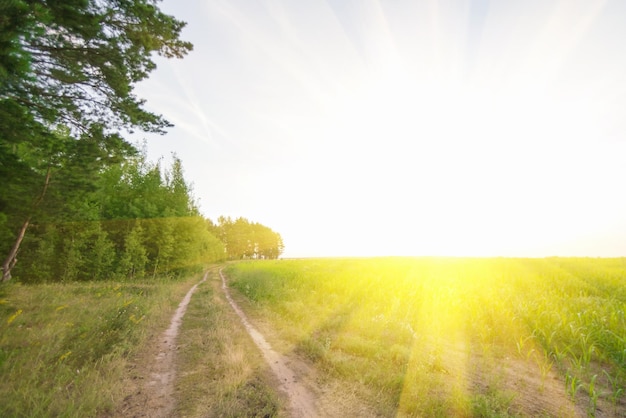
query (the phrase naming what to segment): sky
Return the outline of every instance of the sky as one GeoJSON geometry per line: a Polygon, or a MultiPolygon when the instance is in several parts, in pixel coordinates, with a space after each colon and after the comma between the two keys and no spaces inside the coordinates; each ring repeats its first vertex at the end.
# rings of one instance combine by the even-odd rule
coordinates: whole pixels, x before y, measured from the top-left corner
{"type": "Polygon", "coordinates": [[[135,90],[151,110],[162,114],[175,125],[164,137],[146,135],[149,158],[169,160],[172,151],[182,159],[186,178],[191,182],[202,213],[215,221],[220,215],[245,218],[266,225],[283,235],[286,257],[412,255],[545,257],[550,256],[626,256],[626,0],[166,0],[159,4],[162,10],[188,23],[181,37],[194,43],[194,50],[182,60],[157,59],[158,69],[135,90]]]}

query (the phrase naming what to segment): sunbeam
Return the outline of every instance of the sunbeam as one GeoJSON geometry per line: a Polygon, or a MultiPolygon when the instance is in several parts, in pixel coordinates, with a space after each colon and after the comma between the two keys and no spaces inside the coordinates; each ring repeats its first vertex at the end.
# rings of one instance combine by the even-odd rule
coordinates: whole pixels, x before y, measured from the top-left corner
{"type": "Polygon", "coordinates": [[[167,109],[184,100],[173,118],[196,141],[210,140],[214,145],[199,152],[185,148],[178,154],[199,164],[203,154],[206,163],[195,171],[206,173],[194,182],[199,193],[220,198],[207,211],[214,216],[232,212],[233,204],[219,203],[224,200],[237,201],[237,213],[251,211],[281,230],[287,244],[286,256],[426,254],[453,255],[622,255],[625,246],[613,246],[626,231],[618,213],[626,211],[626,195],[616,192],[626,171],[618,156],[624,155],[624,110],[626,106],[626,57],[620,42],[625,34],[620,18],[626,15],[624,3],[612,0],[499,2],[485,0],[409,2],[370,1],[351,3],[324,0],[302,3],[274,0],[255,3],[236,1],[207,1],[183,12],[200,49],[191,66],[178,66],[162,84],[176,82],[167,109]],[[232,182],[209,182],[227,176],[232,182]],[[258,185],[273,185],[260,191],[258,185]]]}

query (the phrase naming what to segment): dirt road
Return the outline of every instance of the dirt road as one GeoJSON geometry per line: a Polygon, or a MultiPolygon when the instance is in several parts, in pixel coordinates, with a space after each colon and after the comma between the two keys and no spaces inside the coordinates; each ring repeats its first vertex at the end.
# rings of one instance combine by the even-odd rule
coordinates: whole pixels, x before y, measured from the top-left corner
{"type": "MultiPolygon", "coordinates": [[[[246,315],[241,307],[254,316],[249,301],[229,291],[226,277],[216,266],[204,275],[203,279],[189,290],[172,317],[167,329],[150,342],[129,368],[129,377],[122,385],[128,386],[126,399],[113,415],[117,417],[186,417],[255,416],[303,418],[357,416],[362,417],[391,416],[389,412],[376,408],[377,393],[368,392],[368,387],[330,376],[302,357],[295,347],[285,342],[273,325],[259,317],[246,315]]],[[[467,348],[452,347],[447,352],[444,365],[448,371],[441,376],[442,382],[460,378],[467,382],[468,391],[486,393],[490,382],[497,377],[506,393],[517,394],[512,408],[524,416],[585,416],[585,411],[574,407],[568,400],[562,383],[553,372],[544,378],[522,361],[508,358],[492,377],[493,364],[478,353],[468,354],[467,348]]],[[[596,416],[611,416],[600,413],[596,416]]]]}
{"type": "Polygon", "coordinates": [[[136,418],[142,417],[159,418],[171,417],[175,402],[173,394],[174,390],[174,382],[176,375],[175,361],[178,333],[184,316],[192,296],[198,286],[206,281],[208,275],[207,271],[199,283],[191,287],[180,303],[171,320],[169,326],[161,336],[156,344],[152,346],[151,352],[146,355],[148,359],[152,358],[152,361],[142,362],[138,365],[138,370],[144,383],[137,389],[135,393],[126,397],[124,404],[116,415],[136,418]]]}
{"type": "Polygon", "coordinates": [[[288,365],[289,360],[284,356],[275,351],[260,332],[251,324],[245,314],[231,297],[227,286],[226,279],[221,269],[219,273],[222,281],[222,288],[226,298],[233,309],[237,314],[248,333],[263,355],[265,360],[280,383],[280,389],[287,395],[290,405],[291,414],[294,418],[307,417],[316,417],[318,414],[315,403],[315,397],[301,382],[296,374],[288,365]]]}
{"type": "MultiPolygon", "coordinates": [[[[220,416],[219,408],[229,408],[224,399],[233,396],[226,390],[244,369],[257,368],[247,383],[237,383],[234,396],[239,398],[243,396],[252,399],[263,398],[263,392],[274,391],[286,406],[280,407],[271,416],[286,416],[297,418],[328,416],[326,412],[320,414],[316,406],[316,396],[309,388],[316,384],[301,371],[306,367],[294,358],[289,359],[273,349],[265,337],[252,324],[231,296],[224,276],[220,269],[218,277],[212,269],[187,292],[171,319],[168,328],[147,346],[147,350],[135,358],[126,381],[129,394],[113,416],[138,418],[151,417],[170,417],[179,415],[180,400],[202,404],[198,412],[189,416],[220,416]],[[205,334],[203,342],[189,341],[188,334],[179,339],[179,332],[192,297],[200,285],[207,281],[207,277],[212,278],[210,286],[200,288],[211,296],[206,302],[210,307],[210,313],[219,316],[222,322],[213,325],[209,322],[203,322],[197,331],[205,334]],[[176,370],[181,362],[180,356],[188,346],[196,344],[209,350],[206,357],[184,370],[176,370]],[[189,378],[192,373],[202,373],[200,390],[207,392],[197,398],[187,390],[180,391],[177,387],[181,380],[189,378]],[[261,376],[266,373],[259,369],[259,361],[266,363],[267,373],[276,377],[272,379],[261,376]],[[252,343],[245,341],[246,333],[259,350],[260,356],[250,352],[252,343]],[[225,318],[230,307],[233,313],[231,319],[225,318]],[[219,389],[211,391],[210,385],[215,382],[219,389]],[[221,279],[220,296],[216,280],[221,279]],[[238,330],[237,319],[242,324],[242,331],[238,330]],[[224,367],[224,372],[218,372],[215,368],[224,367]]],[[[248,414],[257,407],[248,399],[242,408],[247,408],[248,414]]],[[[192,311],[195,316],[208,314],[192,311]]],[[[204,299],[207,294],[197,296],[204,299]]],[[[193,319],[184,319],[186,323],[193,319]]]]}

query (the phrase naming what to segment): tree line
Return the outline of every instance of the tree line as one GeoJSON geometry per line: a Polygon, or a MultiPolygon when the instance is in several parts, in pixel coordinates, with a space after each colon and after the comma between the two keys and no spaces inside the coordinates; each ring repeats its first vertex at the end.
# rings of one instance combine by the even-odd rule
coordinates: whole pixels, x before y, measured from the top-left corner
{"type": "Polygon", "coordinates": [[[155,0],[18,0],[0,3],[0,221],[0,255],[3,282],[14,274],[24,281],[97,279],[108,277],[128,278],[176,274],[206,263],[226,258],[276,258],[283,249],[280,235],[263,226],[243,219],[213,223],[199,214],[189,186],[184,178],[182,163],[175,155],[169,168],[147,161],[145,153],[124,138],[125,133],[135,131],[163,133],[171,124],[161,116],[145,110],[143,101],[133,93],[134,86],[155,69],[154,53],[169,58],[183,58],[193,46],[179,38],[184,23],[160,11],[155,0]]]}
{"type": "Polygon", "coordinates": [[[225,251],[230,259],[276,259],[281,255],[284,249],[284,244],[280,235],[269,228],[258,223],[253,223],[242,217],[233,220],[229,217],[218,217],[218,224],[212,228],[212,229],[225,245],[225,251]]]}

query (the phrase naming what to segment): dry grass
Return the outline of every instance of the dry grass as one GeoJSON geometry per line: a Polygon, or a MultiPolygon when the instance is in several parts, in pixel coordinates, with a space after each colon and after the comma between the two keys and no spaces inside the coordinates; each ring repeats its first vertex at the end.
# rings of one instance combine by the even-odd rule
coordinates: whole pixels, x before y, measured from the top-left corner
{"type": "Polygon", "coordinates": [[[207,282],[199,288],[190,303],[179,335],[178,368],[178,377],[176,385],[176,415],[192,418],[197,417],[279,417],[286,416],[285,408],[286,402],[276,390],[276,383],[261,355],[241,324],[238,318],[224,299],[220,287],[221,283],[216,269],[210,271],[207,282]]]}

